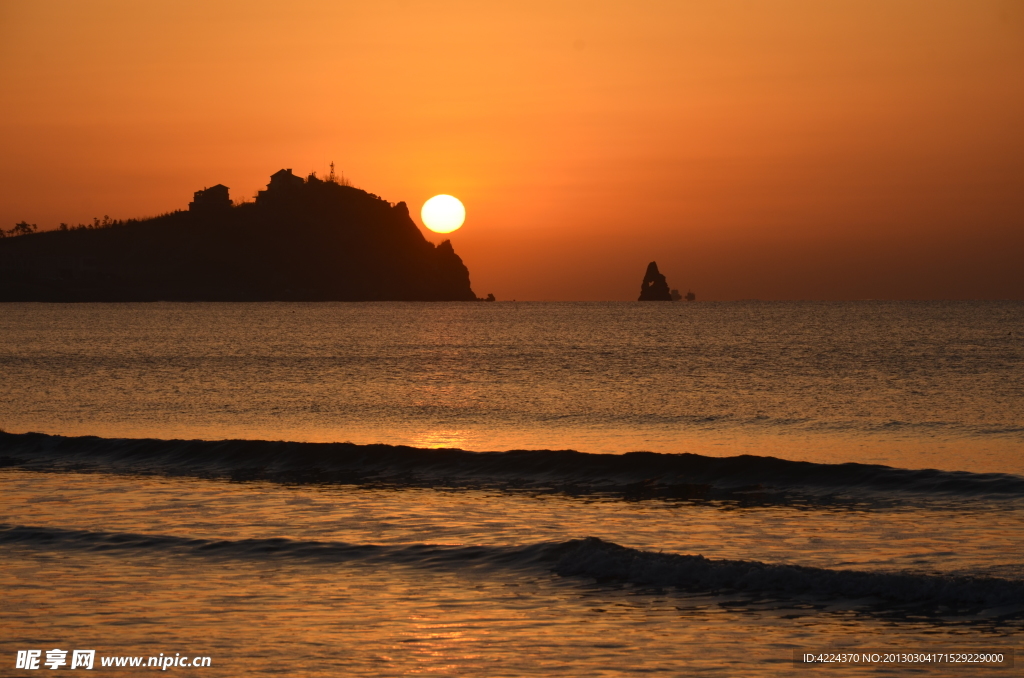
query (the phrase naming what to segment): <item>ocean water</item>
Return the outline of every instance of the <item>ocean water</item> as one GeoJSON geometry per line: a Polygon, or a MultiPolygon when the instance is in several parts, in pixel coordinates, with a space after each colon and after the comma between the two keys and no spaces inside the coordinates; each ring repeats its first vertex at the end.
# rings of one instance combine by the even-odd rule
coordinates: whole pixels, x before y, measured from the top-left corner
{"type": "Polygon", "coordinates": [[[502,303],[487,304],[0,304],[0,587],[0,675],[32,675],[15,667],[18,650],[96,649],[96,671],[134,675],[130,667],[100,667],[101,657],[209,656],[211,667],[169,667],[168,672],[206,675],[793,675],[841,670],[847,675],[1018,675],[1020,667],[852,664],[842,668],[797,666],[793,652],[1013,652],[1024,630],[1024,303],[502,303]]]}

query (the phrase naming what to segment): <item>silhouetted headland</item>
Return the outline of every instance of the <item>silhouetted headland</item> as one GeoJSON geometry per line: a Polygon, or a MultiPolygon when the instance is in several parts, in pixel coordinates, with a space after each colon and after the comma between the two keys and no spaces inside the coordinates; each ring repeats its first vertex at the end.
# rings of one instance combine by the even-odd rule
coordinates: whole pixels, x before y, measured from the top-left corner
{"type": "Polygon", "coordinates": [[[638,301],[674,301],[673,296],[669,289],[665,276],[659,272],[656,262],[652,261],[648,266],[645,276],[642,283],[640,295],[638,301]]]}
{"type": "Polygon", "coordinates": [[[436,246],[426,240],[411,218],[405,202],[393,203],[329,177],[324,181],[312,174],[304,180],[287,169],[274,173],[266,190],[259,192],[255,202],[232,205],[228,187],[219,184],[196,192],[188,211],[178,211],[153,218],[123,221],[96,220],[90,225],[36,233],[26,224],[0,238],[0,301],[136,301],[333,300],[472,301],[477,299],[470,286],[469,272],[448,240],[436,246]]]}

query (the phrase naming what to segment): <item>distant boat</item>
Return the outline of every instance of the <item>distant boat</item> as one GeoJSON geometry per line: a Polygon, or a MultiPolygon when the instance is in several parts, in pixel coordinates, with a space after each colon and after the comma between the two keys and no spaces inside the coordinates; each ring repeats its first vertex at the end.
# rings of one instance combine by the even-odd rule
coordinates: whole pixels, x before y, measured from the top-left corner
{"type": "Polygon", "coordinates": [[[688,291],[686,295],[685,294],[685,299],[688,301],[694,301],[696,297],[695,295],[692,291],[688,291]]]}

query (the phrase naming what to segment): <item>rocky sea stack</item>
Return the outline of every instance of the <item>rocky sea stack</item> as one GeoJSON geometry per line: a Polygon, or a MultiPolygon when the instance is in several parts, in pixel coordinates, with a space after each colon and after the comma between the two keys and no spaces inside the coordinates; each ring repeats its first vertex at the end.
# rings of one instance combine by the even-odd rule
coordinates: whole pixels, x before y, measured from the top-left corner
{"type": "Polygon", "coordinates": [[[188,211],[179,211],[149,219],[97,222],[90,226],[21,234],[0,240],[0,301],[217,301],[330,300],[475,301],[467,269],[448,240],[436,246],[426,240],[411,218],[405,202],[392,204],[377,196],[335,180],[295,176],[290,169],[274,173],[266,191],[260,191],[255,202],[232,205],[227,187],[219,185],[196,192],[188,211]]]}
{"type": "Polygon", "coordinates": [[[651,261],[648,267],[641,286],[641,291],[638,301],[671,301],[675,300],[664,275],[659,272],[656,262],[651,261]]]}

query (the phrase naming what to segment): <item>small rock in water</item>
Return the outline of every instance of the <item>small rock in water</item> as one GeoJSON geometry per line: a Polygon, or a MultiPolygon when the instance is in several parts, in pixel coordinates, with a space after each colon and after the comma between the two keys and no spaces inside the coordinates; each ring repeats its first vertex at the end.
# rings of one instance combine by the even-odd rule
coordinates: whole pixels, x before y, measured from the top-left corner
{"type": "Polygon", "coordinates": [[[659,272],[656,262],[652,261],[648,266],[641,288],[641,292],[638,301],[673,301],[665,276],[659,272]]]}

